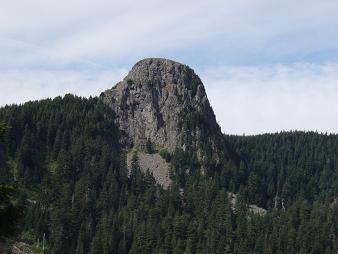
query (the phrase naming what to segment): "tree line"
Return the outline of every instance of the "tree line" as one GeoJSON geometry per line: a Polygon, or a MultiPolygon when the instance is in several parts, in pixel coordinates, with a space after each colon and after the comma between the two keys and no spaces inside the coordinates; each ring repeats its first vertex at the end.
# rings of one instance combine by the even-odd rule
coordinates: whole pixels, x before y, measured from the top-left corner
{"type": "MultiPolygon", "coordinates": [[[[171,165],[170,174],[174,184],[166,191],[154,181],[154,177],[148,172],[141,172],[138,163],[138,156],[134,154],[130,168],[126,166],[125,153],[121,144],[121,134],[114,122],[113,112],[96,98],[84,98],[67,95],[56,98],[0,108],[0,120],[8,127],[3,132],[0,144],[0,186],[15,186],[15,196],[8,196],[8,200],[18,200],[21,208],[12,223],[7,214],[1,214],[2,225],[17,225],[14,230],[4,228],[1,232],[3,238],[15,234],[45,253],[251,253],[337,253],[338,249],[337,173],[337,136],[313,133],[291,132],[251,137],[224,136],[229,148],[236,156],[225,159],[218,164],[199,161],[194,151],[178,149],[170,154],[166,151],[165,156],[171,165]],[[255,204],[268,210],[265,216],[254,214],[248,208],[248,204],[255,204]],[[239,194],[235,207],[230,203],[229,192],[239,194]]],[[[213,151],[204,151],[208,155],[213,151]]]]}

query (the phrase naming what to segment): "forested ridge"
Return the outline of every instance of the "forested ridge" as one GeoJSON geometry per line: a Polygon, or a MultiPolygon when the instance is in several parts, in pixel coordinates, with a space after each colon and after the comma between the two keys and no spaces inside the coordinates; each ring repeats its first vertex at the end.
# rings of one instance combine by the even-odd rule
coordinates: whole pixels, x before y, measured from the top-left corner
{"type": "MultiPolygon", "coordinates": [[[[167,191],[157,184],[150,173],[142,173],[139,168],[137,154],[133,156],[131,167],[127,168],[122,141],[122,134],[115,125],[113,112],[97,98],[83,98],[68,95],[56,98],[0,108],[0,119],[7,127],[0,142],[0,185],[12,188],[10,198],[16,201],[15,208],[19,211],[11,221],[12,228],[1,227],[1,239],[19,239],[32,245],[36,253],[244,253],[338,253],[338,217],[337,199],[338,183],[338,136],[308,132],[286,132],[255,136],[224,136],[233,157],[217,164],[200,162],[193,151],[177,150],[170,155],[172,185],[167,191]],[[255,204],[268,210],[265,215],[255,214],[248,209],[248,204],[255,204]],[[235,208],[230,204],[229,193],[238,193],[235,208]]],[[[6,219],[8,208],[1,199],[1,219],[6,219]]]]}
{"type": "Polygon", "coordinates": [[[257,183],[255,187],[250,189],[246,194],[248,199],[252,202],[259,204],[265,207],[273,207],[276,205],[281,205],[282,199],[286,207],[299,199],[304,199],[312,202],[316,200],[329,201],[338,196],[338,135],[332,134],[320,134],[313,132],[303,132],[295,131],[293,132],[284,132],[273,134],[268,134],[253,136],[225,136],[235,151],[241,158],[242,168],[247,171],[248,179],[248,183],[252,182],[257,183]]]}

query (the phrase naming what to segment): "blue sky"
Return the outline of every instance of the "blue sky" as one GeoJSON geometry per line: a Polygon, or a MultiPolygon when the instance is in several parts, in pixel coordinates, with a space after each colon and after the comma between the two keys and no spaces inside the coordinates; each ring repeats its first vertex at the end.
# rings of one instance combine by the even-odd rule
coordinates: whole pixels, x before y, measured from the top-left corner
{"type": "Polygon", "coordinates": [[[2,1],[0,12],[0,105],[22,102],[71,93],[84,96],[95,95],[112,86],[123,77],[135,62],[146,57],[166,57],[190,65],[200,76],[205,84],[209,99],[224,133],[253,134],[286,130],[312,130],[338,133],[338,1],[326,0],[319,1],[307,0],[290,1],[246,0],[176,1],[145,1],[61,0],[57,1],[41,0],[2,1]]]}

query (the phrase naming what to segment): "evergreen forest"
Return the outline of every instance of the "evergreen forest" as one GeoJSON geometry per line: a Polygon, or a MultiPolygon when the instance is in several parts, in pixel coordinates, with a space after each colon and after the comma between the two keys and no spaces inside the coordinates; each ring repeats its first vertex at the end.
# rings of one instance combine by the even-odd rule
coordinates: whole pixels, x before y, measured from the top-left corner
{"type": "Polygon", "coordinates": [[[0,239],[8,245],[16,241],[21,241],[30,245],[35,253],[76,254],[106,254],[110,253],[137,254],[154,253],[158,254],[201,253],[214,254],[221,253],[254,254],[287,253],[338,254],[338,135],[309,132],[285,132],[252,136],[241,136],[223,135],[227,146],[226,156],[218,163],[200,162],[194,151],[178,149],[170,154],[166,150],[165,157],[170,163],[170,174],[173,182],[169,189],[163,189],[155,180],[152,173],[140,171],[137,153],[133,155],[131,166],[127,167],[122,134],[114,123],[114,113],[96,97],[84,98],[68,94],[63,97],[30,102],[20,105],[0,107],[0,239]],[[250,207],[259,207],[264,213],[254,212],[250,207]],[[236,203],[231,199],[233,193],[236,197],[236,203]]]}

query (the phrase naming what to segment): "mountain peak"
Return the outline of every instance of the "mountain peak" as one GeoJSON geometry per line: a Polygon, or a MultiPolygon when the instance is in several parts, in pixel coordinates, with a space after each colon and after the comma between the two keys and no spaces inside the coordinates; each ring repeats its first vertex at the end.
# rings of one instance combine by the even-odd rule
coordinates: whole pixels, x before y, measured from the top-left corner
{"type": "Polygon", "coordinates": [[[186,65],[173,60],[164,58],[144,58],[135,63],[133,67],[131,68],[134,69],[136,67],[144,65],[148,65],[149,66],[154,64],[155,65],[175,65],[188,66],[186,65]]]}
{"type": "Polygon", "coordinates": [[[175,66],[181,66],[182,68],[185,67],[190,68],[186,65],[173,60],[164,58],[146,58],[144,59],[143,59],[134,64],[134,65],[131,70],[131,72],[132,72],[137,69],[142,68],[146,66],[150,67],[151,66],[161,68],[175,66]]]}
{"type": "Polygon", "coordinates": [[[199,154],[199,158],[204,158],[200,148],[202,142],[209,143],[213,150],[223,150],[224,144],[221,131],[217,123],[212,109],[207,98],[203,84],[200,79],[189,66],[168,59],[154,58],[147,58],[136,63],[126,77],[112,88],[102,93],[101,99],[113,109],[116,115],[116,121],[121,130],[125,132],[129,139],[129,147],[140,148],[144,148],[149,139],[156,148],[166,148],[170,151],[174,151],[177,148],[196,150],[199,154]]]}
{"type": "Polygon", "coordinates": [[[197,76],[194,72],[189,66],[176,62],[172,60],[161,58],[148,58],[141,60],[134,65],[128,74],[124,79],[130,82],[130,79],[136,83],[142,83],[140,84],[149,83],[153,84],[156,83],[161,83],[161,85],[172,84],[184,84],[187,82],[182,82],[182,78],[190,79],[194,76],[201,84],[201,82],[197,76]]]}

